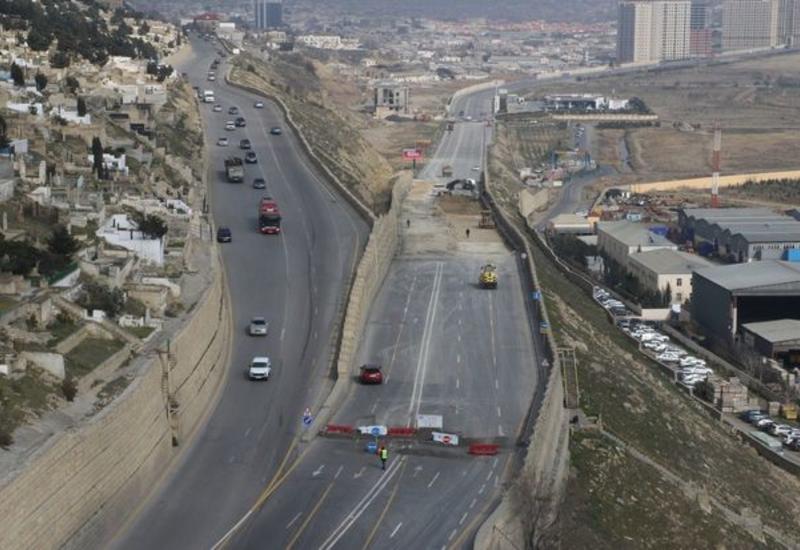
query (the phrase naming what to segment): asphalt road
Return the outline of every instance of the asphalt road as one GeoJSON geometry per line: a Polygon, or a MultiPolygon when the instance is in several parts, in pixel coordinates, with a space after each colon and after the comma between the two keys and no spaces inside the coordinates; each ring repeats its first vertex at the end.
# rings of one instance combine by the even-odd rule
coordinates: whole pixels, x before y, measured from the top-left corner
{"type": "Polygon", "coordinates": [[[175,69],[186,72],[191,82],[203,89],[214,89],[224,112],[212,113],[210,104],[200,106],[208,127],[207,141],[211,154],[209,180],[215,224],[231,227],[234,242],[221,245],[231,295],[236,333],[233,344],[232,361],[218,405],[194,441],[125,531],[113,542],[117,548],[209,548],[253,502],[277,470],[298,431],[302,429],[302,411],[317,399],[327,378],[332,342],[330,337],[335,317],[345,298],[344,289],[368,233],[367,225],[313,173],[290,130],[279,136],[269,136],[269,127],[283,124],[279,110],[268,101],[264,109],[254,109],[254,96],[229,87],[221,80],[206,82],[206,73],[215,54],[213,45],[195,40],[195,50],[175,69]],[[259,163],[246,166],[245,184],[228,184],[224,180],[223,159],[230,154],[244,155],[237,148],[241,138],[250,138],[259,163]],[[281,236],[268,236],[257,233],[257,202],[266,193],[278,200],[283,218],[281,236]],[[273,375],[267,383],[248,382],[245,371],[251,357],[267,354],[273,358],[273,375]],[[245,335],[250,318],[262,314],[270,321],[270,334],[264,339],[245,335]],[[247,127],[225,132],[228,106],[236,105],[248,122],[247,127]],[[252,190],[253,177],[266,177],[267,191],[252,190]],[[232,145],[225,149],[214,145],[221,135],[229,138],[232,145]]]}

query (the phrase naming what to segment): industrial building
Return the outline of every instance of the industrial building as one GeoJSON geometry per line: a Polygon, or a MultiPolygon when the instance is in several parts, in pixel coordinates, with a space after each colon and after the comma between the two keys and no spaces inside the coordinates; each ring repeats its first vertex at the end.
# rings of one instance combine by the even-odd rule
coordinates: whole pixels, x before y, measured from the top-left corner
{"type": "Polygon", "coordinates": [[[684,59],[690,57],[690,34],[691,6],[690,0],[622,0],[618,8],[617,43],[617,59],[618,63],[647,62],[684,59]]]}
{"type": "Polygon", "coordinates": [[[546,95],[544,100],[545,109],[549,111],[614,111],[623,110],[627,108],[629,104],[629,99],[616,99],[594,94],[560,94],[556,95],[546,95]]]}
{"type": "Polygon", "coordinates": [[[677,250],[678,246],[654,231],[648,226],[638,223],[626,221],[615,221],[613,222],[599,222],[597,226],[598,244],[599,251],[607,257],[613,259],[620,265],[627,269],[630,254],[661,249],[677,250]]]}
{"type": "Polygon", "coordinates": [[[800,319],[779,319],[771,321],[748,323],[742,325],[743,337],[745,344],[764,356],[777,361],[788,367],[796,367],[800,365],[800,319]]]}
{"type": "Polygon", "coordinates": [[[699,250],[707,249],[728,260],[741,263],[750,261],[787,259],[787,250],[800,248],[800,222],[792,217],[777,213],[767,208],[720,208],[718,209],[684,209],[679,212],[679,222],[684,238],[688,241],[692,241],[699,250]]]}
{"type": "Polygon", "coordinates": [[[731,343],[743,325],[785,319],[800,319],[800,263],[780,261],[763,261],[744,264],[712,267],[697,270],[693,273],[692,282],[693,293],[691,303],[692,318],[709,336],[731,343]]]}
{"type": "Polygon", "coordinates": [[[644,289],[653,292],[664,292],[669,288],[671,295],[671,304],[682,304],[691,298],[692,292],[692,273],[696,270],[710,267],[713,265],[703,258],[686,252],[669,249],[659,249],[650,251],[632,254],[629,258],[628,265],[629,272],[636,278],[644,289]]]}
{"type": "Polygon", "coordinates": [[[409,89],[407,85],[395,82],[380,82],[375,84],[373,88],[374,94],[374,105],[376,116],[380,118],[389,114],[395,114],[397,113],[408,114],[409,110],[409,89]]]}

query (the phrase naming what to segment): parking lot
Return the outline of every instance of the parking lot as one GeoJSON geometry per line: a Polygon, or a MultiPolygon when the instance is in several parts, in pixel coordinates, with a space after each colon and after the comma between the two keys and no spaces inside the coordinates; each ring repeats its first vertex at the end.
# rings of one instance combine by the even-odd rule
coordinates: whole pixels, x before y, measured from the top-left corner
{"type": "MultiPolygon", "coordinates": [[[[612,296],[610,292],[600,287],[594,287],[593,297],[613,318],[616,326],[639,344],[640,350],[672,372],[677,383],[683,386],[694,390],[698,384],[712,380],[720,380],[703,359],[691,355],[686,349],[675,343],[665,334],[657,329],[657,323],[642,321],[622,302],[612,296]]],[[[731,422],[731,425],[765,447],[800,465],[800,427],[788,423],[784,420],[771,417],[766,411],[750,410],[739,414],[737,418],[743,422],[731,422]],[[790,449],[790,453],[783,452],[790,449]]]]}

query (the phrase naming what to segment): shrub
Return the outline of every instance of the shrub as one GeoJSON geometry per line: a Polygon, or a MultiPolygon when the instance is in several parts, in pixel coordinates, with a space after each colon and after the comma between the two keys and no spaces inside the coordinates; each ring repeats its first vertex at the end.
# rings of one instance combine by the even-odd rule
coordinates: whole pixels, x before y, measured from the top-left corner
{"type": "Polygon", "coordinates": [[[77,394],[77,385],[72,377],[67,377],[62,381],[61,386],[61,390],[63,395],[68,402],[73,402],[77,394]]]}

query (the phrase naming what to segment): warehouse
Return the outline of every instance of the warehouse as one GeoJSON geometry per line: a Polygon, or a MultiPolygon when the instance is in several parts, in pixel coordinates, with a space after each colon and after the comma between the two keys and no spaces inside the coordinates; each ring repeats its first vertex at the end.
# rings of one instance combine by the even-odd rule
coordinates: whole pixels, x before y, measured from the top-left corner
{"type": "Polygon", "coordinates": [[[668,249],[677,250],[677,245],[671,242],[663,236],[653,231],[647,225],[626,221],[615,221],[597,223],[598,247],[601,253],[617,262],[621,266],[627,269],[629,256],[634,253],[662,249],[668,249]]]}
{"type": "Polygon", "coordinates": [[[661,249],[632,254],[629,258],[628,268],[645,290],[652,292],[666,292],[668,288],[670,292],[671,304],[682,304],[691,298],[692,290],[692,274],[695,270],[709,267],[713,264],[698,256],[680,251],[668,249],[661,249]]]}
{"type": "Polygon", "coordinates": [[[800,363],[800,319],[780,319],[772,321],[749,323],[742,325],[744,340],[745,344],[765,356],[778,361],[787,367],[797,367],[800,363]]]}
{"type": "Polygon", "coordinates": [[[792,217],[775,212],[767,208],[722,208],[720,209],[684,209],[679,212],[679,222],[685,240],[692,241],[697,248],[702,251],[705,243],[709,243],[711,249],[720,257],[735,262],[742,262],[786,259],[788,250],[800,248],[800,222],[792,217]]]}
{"type": "Polygon", "coordinates": [[[696,270],[692,278],[692,318],[708,335],[728,342],[732,341],[742,325],[782,319],[800,319],[800,263],[780,261],[763,261],[749,263],[714,267],[696,270]]]}

